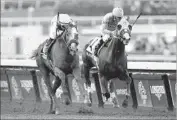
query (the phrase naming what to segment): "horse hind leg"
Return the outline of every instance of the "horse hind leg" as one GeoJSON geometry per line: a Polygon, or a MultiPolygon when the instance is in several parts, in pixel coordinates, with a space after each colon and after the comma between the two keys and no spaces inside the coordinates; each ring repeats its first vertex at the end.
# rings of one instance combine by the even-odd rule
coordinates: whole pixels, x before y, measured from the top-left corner
{"type": "Polygon", "coordinates": [[[49,70],[45,65],[43,61],[40,56],[37,56],[36,58],[36,62],[39,69],[43,76],[44,82],[47,88],[47,90],[50,100],[50,105],[49,112],[47,113],[51,114],[52,113],[53,115],[54,112],[54,108],[53,110],[54,106],[53,108],[54,102],[54,101],[52,97],[52,87],[49,74],[51,72],[49,70]]]}
{"type": "Polygon", "coordinates": [[[83,65],[83,70],[84,74],[85,82],[84,86],[87,92],[87,95],[84,97],[86,97],[84,101],[85,104],[86,102],[88,106],[91,106],[92,104],[92,95],[91,91],[92,91],[91,87],[90,74],[90,66],[89,68],[85,62],[83,65]]]}
{"type": "Polygon", "coordinates": [[[50,80],[50,78],[49,74],[46,73],[44,76],[44,81],[47,87],[49,96],[50,98],[50,102],[51,100],[50,104],[50,108],[48,113],[50,114],[51,112],[53,115],[54,111],[53,107],[54,108],[53,106],[54,102],[54,101],[52,97],[52,88],[50,80]]]}

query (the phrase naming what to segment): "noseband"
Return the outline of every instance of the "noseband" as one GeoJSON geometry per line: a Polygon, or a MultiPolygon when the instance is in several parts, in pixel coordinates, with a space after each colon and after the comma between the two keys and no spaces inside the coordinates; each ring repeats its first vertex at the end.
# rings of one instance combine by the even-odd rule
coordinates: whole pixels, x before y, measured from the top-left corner
{"type": "Polygon", "coordinates": [[[130,30],[124,29],[122,30],[121,30],[119,35],[116,36],[116,38],[120,39],[120,40],[122,43],[124,39],[123,36],[126,32],[127,33],[131,36],[131,35],[129,31],[130,30]]]}

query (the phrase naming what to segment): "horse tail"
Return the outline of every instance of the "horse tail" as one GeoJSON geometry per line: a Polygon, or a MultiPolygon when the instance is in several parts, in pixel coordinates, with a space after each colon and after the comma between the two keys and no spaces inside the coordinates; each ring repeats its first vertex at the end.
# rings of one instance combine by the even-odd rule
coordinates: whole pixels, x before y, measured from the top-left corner
{"type": "Polygon", "coordinates": [[[32,59],[36,59],[36,58],[38,55],[38,49],[37,49],[33,51],[31,56],[28,58],[32,59]]]}

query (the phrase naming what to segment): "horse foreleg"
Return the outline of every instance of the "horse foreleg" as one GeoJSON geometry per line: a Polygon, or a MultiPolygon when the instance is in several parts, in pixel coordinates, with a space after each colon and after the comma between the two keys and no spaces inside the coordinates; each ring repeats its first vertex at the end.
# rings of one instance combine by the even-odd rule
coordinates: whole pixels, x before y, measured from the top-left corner
{"type": "Polygon", "coordinates": [[[66,98],[69,97],[68,94],[67,88],[65,83],[65,79],[66,77],[64,72],[59,69],[60,68],[55,67],[54,70],[55,75],[57,78],[57,80],[55,82],[57,83],[56,86],[53,87],[53,99],[55,103],[55,114],[59,114],[59,106],[58,106],[56,97],[54,93],[55,93],[57,88],[61,85],[63,93],[64,99],[66,102],[66,98]],[[58,79],[60,81],[60,85],[58,81],[58,79]]]}
{"type": "Polygon", "coordinates": [[[69,97],[69,93],[67,89],[66,80],[67,78],[64,72],[59,69],[60,68],[55,67],[55,74],[61,81],[61,85],[63,93],[64,100],[65,104],[70,104],[71,101],[69,97]]]}
{"type": "Polygon", "coordinates": [[[128,101],[131,93],[130,89],[130,85],[131,81],[132,81],[130,76],[129,75],[127,71],[127,77],[128,75],[126,82],[127,88],[127,92],[126,97],[122,104],[123,107],[127,107],[128,105],[128,101]]]}
{"type": "Polygon", "coordinates": [[[108,86],[109,84],[108,88],[109,86],[110,93],[110,97],[113,104],[114,109],[115,108],[119,108],[120,107],[119,104],[116,93],[115,89],[116,91],[115,87],[116,89],[115,85],[114,80],[113,78],[111,81],[110,79],[108,86]]]}
{"type": "Polygon", "coordinates": [[[61,85],[61,81],[56,75],[55,78],[53,85],[52,94],[54,96],[56,92],[56,91],[59,87],[61,85]]]}
{"type": "Polygon", "coordinates": [[[110,98],[110,94],[108,88],[108,82],[104,76],[99,73],[99,78],[101,89],[101,91],[104,97],[106,97],[106,101],[110,98]]]}
{"type": "Polygon", "coordinates": [[[72,100],[71,102],[71,98],[69,88],[68,78],[69,77],[65,76],[65,81],[62,85],[63,92],[64,96],[64,103],[67,105],[71,104],[72,100]]]}
{"type": "Polygon", "coordinates": [[[55,76],[55,79],[53,84],[52,93],[52,98],[55,104],[54,104],[53,108],[55,108],[55,114],[59,114],[59,107],[57,103],[57,99],[55,95],[56,93],[57,88],[58,89],[61,84],[61,81],[58,76],[55,76]]]}

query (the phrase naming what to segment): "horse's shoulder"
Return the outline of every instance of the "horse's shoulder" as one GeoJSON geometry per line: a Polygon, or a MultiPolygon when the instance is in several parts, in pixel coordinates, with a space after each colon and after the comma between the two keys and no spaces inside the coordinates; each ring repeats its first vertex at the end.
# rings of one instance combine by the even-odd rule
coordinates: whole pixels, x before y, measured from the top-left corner
{"type": "Polygon", "coordinates": [[[79,61],[80,58],[78,54],[76,54],[73,58],[72,67],[75,67],[80,65],[80,59],[79,61]]]}

